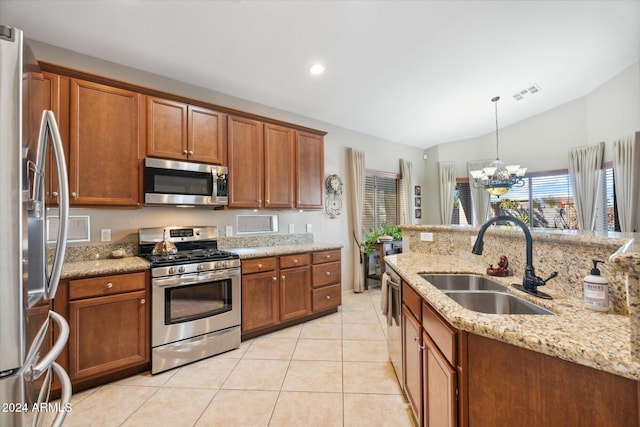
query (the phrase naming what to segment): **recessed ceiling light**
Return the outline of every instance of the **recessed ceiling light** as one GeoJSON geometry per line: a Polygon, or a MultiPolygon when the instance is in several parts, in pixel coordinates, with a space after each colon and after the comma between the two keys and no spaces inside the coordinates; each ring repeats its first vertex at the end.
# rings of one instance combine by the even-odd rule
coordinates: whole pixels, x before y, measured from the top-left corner
{"type": "Polygon", "coordinates": [[[325,67],[321,64],[317,63],[310,67],[309,72],[314,75],[318,75],[323,73],[325,71],[325,67]]]}

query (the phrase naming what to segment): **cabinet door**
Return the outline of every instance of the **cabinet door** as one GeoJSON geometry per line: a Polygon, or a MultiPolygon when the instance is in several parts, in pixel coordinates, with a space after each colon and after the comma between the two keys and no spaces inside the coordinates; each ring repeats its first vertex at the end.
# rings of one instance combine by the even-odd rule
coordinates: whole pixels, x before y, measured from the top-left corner
{"type": "Polygon", "coordinates": [[[71,106],[70,133],[69,185],[71,194],[70,202],[74,205],[95,205],[140,206],[139,189],[139,163],[138,159],[139,139],[139,94],[133,92],[86,81],[72,79],[70,99],[71,106]]]}
{"type": "Polygon", "coordinates": [[[264,167],[263,124],[258,121],[228,115],[228,140],[229,184],[229,207],[240,208],[262,208],[263,181],[264,167]]]}
{"type": "Polygon", "coordinates": [[[423,343],[424,347],[423,356],[423,374],[424,394],[423,405],[424,427],[433,426],[453,427],[457,425],[457,385],[456,372],[439,350],[436,345],[430,338],[427,333],[423,332],[423,343]]]}
{"type": "MultiPolygon", "coordinates": [[[[48,73],[40,73],[30,72],[22,77],[27,79],[23,84],[23,130],[24,142],[35,156],[38,140],[38,131],[42,118],[43,110],[52,110],[60,128],[65,124],[60,115],[60,76],[48,73]]],[[[57,175],[50,144],[47,149],[47,160],[45,168],[45,195],[47,204],[57,204],[57,175]]],[[[68,142],[68,135],[63,135],[63,144],[68,142]]],[[[65,156],[68,151],[68,147],[64,146],[65,156]]],[[[60,129],[61,137],[64,130],[60,129]]],[[[68,120],[68,115],[64,118],[68,120]]]]}
{"type": "Polygon", "coordinates": [[[147,155],[151,157],[158,157],[182,160],[187,159],[188,152],[187,147],[187,106],[186,104],[159,98],[147,97],[147,155]]]}
{"type": "Polygon", "coordinates": [[[423,406],[422,399],[422,360],[421,337],[421,325],[404,304],[402,305],[403,336],[403,377],[405,392],[408,399],[416,421],[420,424],[422,417],[422,410],[423,406]]]}
{"type": "Polygon", "coordinates": [[[264,206],[267,208],[294,208],[294,132],[292,129],[265,123],[264,130],[265,180],[264,186],[265,190],[265,201],[264,206]]]}
{"type": "Polygon", "coordinates": [[[278,282],[275,271],[270,272],[260,273],[242,276],[242,333],[272,325],[278,323],[279,314],[278,311],[278,282]]]}
{"type": "Polygon", "coordinates": [[[192,106],[188,106],[188,156],[189,160],[210,164],[217,164],[221,165],[226,163],[226,154],[224,149],[226,145],[224,129],[225,129],[225,114],[212,110],[200,107],[192,106]]]}
{"type": "Polygon", "coordinates": [[[311,299],[310,270],[308,266],[281,270],[280,285],[280,322],[308,314],[311,312],[311,299]]]}
{"type": "Polygon", "coordinates": [[[145,290],[101,297],[82,299],[69,302],[69,320],[71,333],[69,339],[69,375],[72,380],[79,380],[148,362],[149,341],[147,331],[147,307],[145,290]]]}
{"type": "Polygon", "coordinates": [[[304,132],[296,132],[296,155],[295,159],[296,169],[296,208],[313,209],[323,209],[323,204],[324,157],[323,146],[323,137],[318,135],[304,132]]]}

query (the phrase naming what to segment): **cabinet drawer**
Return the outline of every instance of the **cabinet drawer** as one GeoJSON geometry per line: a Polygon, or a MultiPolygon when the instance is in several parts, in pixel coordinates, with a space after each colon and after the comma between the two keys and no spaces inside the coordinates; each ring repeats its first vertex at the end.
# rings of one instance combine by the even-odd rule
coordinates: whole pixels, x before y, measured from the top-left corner
{"type": "Polygon", "coordinates": [[[312,290],[312,309],[314,312],[336,307],[341,305],[341,285],[339,284],[334,285],[312,290]]]}
{"type": "Polygon", "coordinates": [[[138,272],[136,273],[107,276],[84,279],[74,280],[69,280],[69,300],[108,295],[138,290],[144,290],[146,282],[145,277],[145,272],[138,272]]]}
{"type": "Polygon", "coordinates": [[[341,250],[334,250],[328,251],[318,252],[313,254],[313,264],[318,264],[332,262],[341,260],[341,250]]]}
{"type": "Polygon", "coordinates": [[[452,366],[456,366],[457,361],[456,342],[456,331],[451,328],[428,304],[424,303],[422,305],[422,326],[452,366]]]}
{"type": "Polygon", "coordinates": [[[407,306],[419,322],[421,321],[421,311],[422,299],[419,294],[415,291],[410,286],[403,282],[402,287],[402,299],[403,303],[407,306]]]}
{"type": "Polygon", "coordinates": [[[299,254],[283,256],[280,257],[280,268],[282,269],[309,265],[310,261],[310,254],[305,253],[303,254],[299,254]]]}
{"type": "Polygon", "coordinates": [[[341,262],[332,262],[334,263],[329,263],[317,265],[312,265],[312,286],[317,287],[330,284],[340,283],[341,279],[341,262]]]}
{"type": "Polygon", "coordinates": [[[275,270],[276,266],[276,258],[273,257],[269,258],[263,258],[244,260],[241,262],[242,270],[242,274],[248,274],[275,270]]]}

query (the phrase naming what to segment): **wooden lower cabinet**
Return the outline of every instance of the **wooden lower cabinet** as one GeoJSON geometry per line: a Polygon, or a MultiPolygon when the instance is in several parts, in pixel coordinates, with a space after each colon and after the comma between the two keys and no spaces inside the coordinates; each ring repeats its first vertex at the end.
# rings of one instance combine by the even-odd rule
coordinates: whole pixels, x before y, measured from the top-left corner
{"type": "Polygon", "coordinates": [[[242,294],[241,298],[242,324],[241,328],[243,332],[248,332],[254,330],[263,328],[277,324],[279,320],[279,315],[278,308],[279,304],[278,289],[278,282],[275,270],[266,272],[250,274],[244,274],[242,277],[242,294]]]}
{"type": "Polygon", "coordinates": [[[422,419],[423,404],[422,401],[423,392],[422,387],[422,354],[421,333],[422,329],[419,321],[411,312],[407,306],[403,304],[402,309],[403,314],[402,318],[403,325],[402,329],[403,351],[403,377],[405,394],[408,400],[415,419],[419,424],[422,419]]]}
{"type": "Polygon", "coordinates": [[[423,347],[422,369],[423,375],[424,396],[423,401],[423,426],[435,426],[452,427],[457,426],[457,385],[456,370],[451,366],[433,341],[425,331],[422,335],[423,347]]]}
{"type": "Polygon", "coordinates": [[[493,426],[640,426],[640,382],[574,363],[492,339],[455,329],[426,302],[422,301],[421,315],[416,312],[415,301],[416,292],[403,286],[403,357],[404,391],[419,427],[450,426],[478,427],[493,426]]]}
{"type": "Polygon", "coordinates": [[[310,271],[308,266],[285,269],[280,270],[280,320],[283,321],[292,319],[309,314],[311,311],[311,292],[310,271]]]}
{"type": "Polygon", "coordinates": [[[80,299],[69,303],[69,320],[73,327],[69,342],[69,374],[72,381],[82,379],[144,363],[148,360],[148,341],[146,337],[146,291],[136,291],[95,298],[80,299]]]}
{"type": "Polygon", "coordinates": [[[242,340],[260,335],[336,311],[341,302],[340,263],[340,250],[295,254],[244,260],[242,262],[242,340]],[[320,270],[316,270],[316,261],[322,265],[320,270]],[[322,271],[318,275],[316,280],[315,271],[322,271]]]}
{"type": "Polygon", "coordinates": [[[122,377],[126,373],[147,370],[150,358],[149,310],[148,297],[148,271],[123,274],[61,281],[54,303],[54,310],[66,318],[69,324],[70,333],[67,346],[56,361],[67,370],[75,391],[122,377]]]}

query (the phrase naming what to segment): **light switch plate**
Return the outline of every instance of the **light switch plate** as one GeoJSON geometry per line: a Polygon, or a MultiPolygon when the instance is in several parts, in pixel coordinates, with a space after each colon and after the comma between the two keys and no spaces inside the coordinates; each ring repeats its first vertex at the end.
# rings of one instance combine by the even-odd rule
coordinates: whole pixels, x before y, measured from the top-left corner
{"type": "Polygon", "coordinates": [[[225,228],[225,236],[228,237],[232,236],[233,234],[233,226],[229,225],[228,224],[225,228]]]}
{"type": "Polygon", "coordinates": [[[289,224],[288,229],[288,230],[290,234],[294,233],[295,228],[294,225],[295,224],[289,224]]]}
{"type": "Polygon", "coordinates": [[[312,232],[312,224],[306,224],[306,232],[308,233],[312,232]]]}

